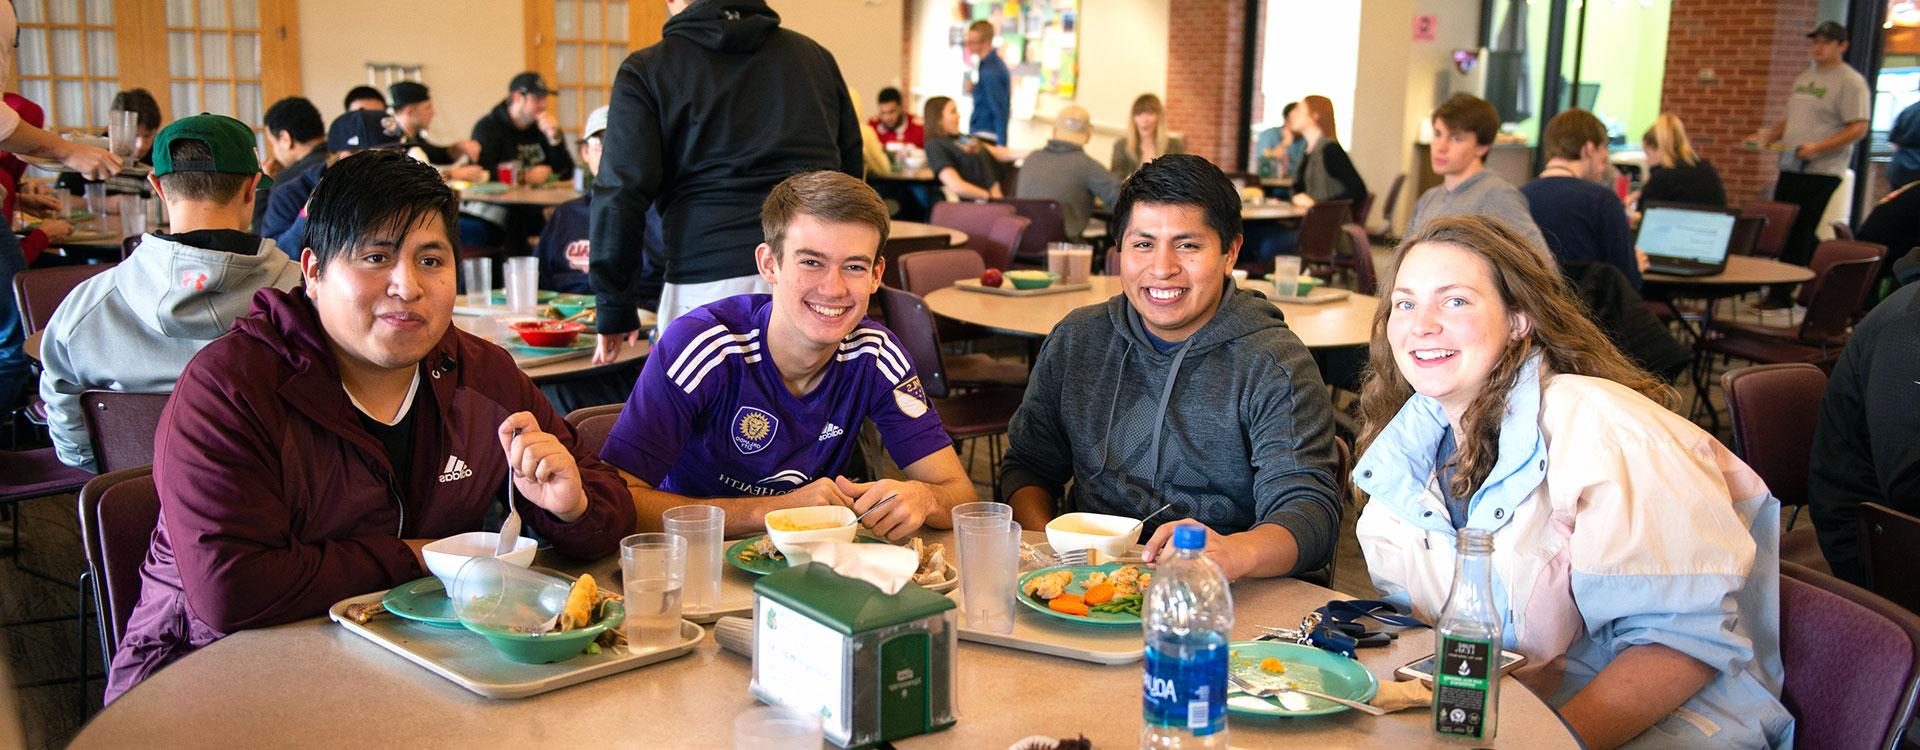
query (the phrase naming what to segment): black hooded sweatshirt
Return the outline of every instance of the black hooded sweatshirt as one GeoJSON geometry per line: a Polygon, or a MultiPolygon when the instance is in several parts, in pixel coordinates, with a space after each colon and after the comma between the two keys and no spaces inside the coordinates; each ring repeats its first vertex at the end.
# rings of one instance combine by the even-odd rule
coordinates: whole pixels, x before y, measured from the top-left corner
{"type": "Polygon", "coordinates": [[[759,209],[772,188],[783,179],[803,171],[836,170],[858,177],[864,176],[860,125],[838,67],[831,53],[806,36],[779,26],[779,16],[761,0],[701,0],[667,21],[661,42],[631,54],[619,67],[613,86],[602,164],[593,189],[590,276],[599,301],[597,327],[600,333],[623,333],[638,328],[637,316],[629,312],[640,300],[642,240],[648,207],[658,202],[663,234],[665,282],[692,284],[755,274],[753,250],[762,240],[759,209]]]}

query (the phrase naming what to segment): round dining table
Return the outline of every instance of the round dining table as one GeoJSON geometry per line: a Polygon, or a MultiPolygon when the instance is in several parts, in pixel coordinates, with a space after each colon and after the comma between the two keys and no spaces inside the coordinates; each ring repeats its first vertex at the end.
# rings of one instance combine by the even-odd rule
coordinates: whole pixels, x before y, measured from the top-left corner
{"type": "Polygon", "coordinates": [[[545,187],[525,186],[514,186],[503,189],[470,189],[460,192],[460,199],[504,205],[526,205],[542,207],[555,207],[585,194],[575,189],[568,183],[556,183],[545,187]]]}
{"type": "MultiPolygon", "coordinates": [[[[645,334],[653,325],[653,315],[642,310],[641,335],[635,344],[624,345],[614,360],[604,364],[593,364],[591,349],[555,356],[534,356],[511,347],[506,347],[524,374],[537,385],[542,385],[594,375],[636,365],[650,353],[650,341],[645,334]]],[[[499,344],[503,339],[498,323],[485,316],[457,314],[453,315],[453,324],[463,330],[499,344]]],[[[593,334],[589,332],[581,335],[580,341],[593,341],[593,334]]]]}
{"type": "MultiPolygon", "coordinates": [[[[1089,278],[1089,289],[1025,297],[1004,296],[952,287],[936,290],[924,296],[928,307],[938,315],[1014,336],[1045,337],[1072,310],[1104,301],[1122,292],[1121,280],[1118,276],[1096,275],[1089,278]]],[[[1344,299],[1316,304],[1276,303],[1283,313],[1288,327],[1311,349],[1363,346],[1370,342],[1372,319],[1379,302],[1375,297],[1349,292],[1344,299]]],[[[1249,281],[1246,287],[1268,293],[1273,289],[1266,281],[1249,281]]]]}
{"type": "MultiPolygon", "coordinates": [[[[159,741],[178,747],[339,747],[369,743],[401,747],[728,747],[733,718],[759,704],[749,692],[751,659],[719,647],[709,626],[691,654],[519,700],[492,700],[475,695],[321,616],[285,625],[234,633],[162,669],[100,711],[68,746],[74,750],[144,746],[159,741]]],[[[962,640],[952,663],[958,721],[945,731],[893,741],[901,748],[1006,748],[1033,734],[1069,738],[1083,734],[1099,748],[1135,747],[1141,725],[1141,664],[1099,665],[962,640]]],[[[1238,747],[1412,747],[1434,745],[1428,709],[1413,708],[1375,718],[1352,711],[1310,718],[1229,717],[1230,740],[1238,747]]],[[[1312,610],[1345,595],[1291,578],[1233,583],[1235,640],[1253,639],[1264,626],[1291,627],[1312,610]]],[[[1549,750],[1579,746],[1557,713],[1510,676],[1501,683],[1497,738],[1480,746],[1549,750]]],[[[1432,653],[1431,630],[1405,630],[1389,646],[1358,650],[1359,662],[1384,683],[1396,668],[1432,653]]],[[[610,573],[619,563],[611,558],[586,567],[543,558],[538,563],[570,572],[610,573]]],[[[929,530],[923,538],[952,545],[951,532],[929,530]]],[[[1025,532],[1034,541],[1045,539],[1041,532],[1025,532]]],[[[723,575],[747,575],[728,567],[723,575]]]]}
{"type": "Polygon", "coordinates": [[[1677,296],[1697,296],[1703,292],[1720,295],[1771,285],[1804,283],[1814,277],[1813,271],[1807,267],[1759,257],[1730,255],[1724,269],[1718,273],[1701,276],[1681,276],[1650,272],[1643,274],[1643,284],[1655,285],[1677,296]]]}

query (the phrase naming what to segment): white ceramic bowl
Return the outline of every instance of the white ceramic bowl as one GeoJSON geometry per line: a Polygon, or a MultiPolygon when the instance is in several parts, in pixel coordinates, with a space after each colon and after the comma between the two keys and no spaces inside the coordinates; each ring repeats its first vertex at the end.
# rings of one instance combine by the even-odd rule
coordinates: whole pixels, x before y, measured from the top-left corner
{"type": "MultiPolygon", "coordinates": [[[[422,550],[422,555],[430,572],[438,578],[448,590],[452,590],[454,579],[461,567],[472,557],[492,556],[499,537],[498,532],[475,531],[444,538],[428,544],[422,550]]],[[[504,561],[522,568],[530,567],[537,551],[537,540],[526,537],[519,537],[512,551],[499,557],[504,561]]]]}
{"type": "Polygon", "coordinates": [[[810,561],[810,557],[798,549],[801,544],[826,541],[853,542],[857,536],[856,515],[852,509],[842,506],[815,506],[809,507],[784,509],[767,513],[766,525],[769,538],[791,565],[798,565],[810,561]],[[809,526],[833,523],[832,527],[800,531],[786,531],[775,527],[782,525],[809,526]]]}
{"type": "Polygon", "coordinates": [[[1121,516],[1083,512],[1074,512],[1055,517],[1046,527],[1048,542],[1055,551],[1064,552],[1087,548],[1093,548],[1112,556],[1122,556],[1136,541],[1138,520],[1121,516]]]}

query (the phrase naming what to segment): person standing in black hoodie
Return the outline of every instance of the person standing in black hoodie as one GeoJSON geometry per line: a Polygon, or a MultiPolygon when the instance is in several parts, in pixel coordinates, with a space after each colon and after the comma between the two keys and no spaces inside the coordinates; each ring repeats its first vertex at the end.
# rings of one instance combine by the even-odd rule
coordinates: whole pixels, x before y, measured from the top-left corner
{"type": "Polygon", "coordinates": [[[804,171],[833,170],[864,177],[860,122],[833,55],[808,37],[780,26],[780,17],[762,0],[670,0],[662,41],[630,55],[619,67],[613,87],[601,169],[593,186],[590,278],[598,299],[596,362],[610,361],[624,344],[637,339],[643,283],[641,255],[649,208],[657,206],[663,226],[665,283],[656,309],[662,329],[678,314],[733,294],[769,291],[755,270],[754,249],[762,240],[760,206],[779,181],[804,171]]]}

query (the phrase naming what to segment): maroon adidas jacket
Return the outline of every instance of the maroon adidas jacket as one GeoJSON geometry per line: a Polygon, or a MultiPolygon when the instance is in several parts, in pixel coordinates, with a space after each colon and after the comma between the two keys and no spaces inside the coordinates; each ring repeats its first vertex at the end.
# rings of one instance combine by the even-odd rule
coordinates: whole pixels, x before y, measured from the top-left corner
{"type": "MultiPolygon", "coordinates": [[[[301,288],[285,292],[267,288],[256,294],[250,313],[191,360],[167,405],[156,438],[154,472],[163,511],[142,571],[142,592],[112,666],[105,697],[109,701],[166,664],[231,632],[318,616],[343,598],[391,587],[426,575],[402,539],[443,537],[478,529],[508,470],[495,430],[512,412],[530,411],[545,429],[572,447],[575,435],[502,348],[452,328],[422,362],[422,388],[432,387],[433,405],[417,422],[412,476],[396,478],[380,442],[364,429],[343,388],[315,310],[301,288]]],[[[575,449],[590,508],[570,524],[523,500],[518,508],[529,526],[563,554],[587,560],[611,555],[635,525],[635,507],[615,469],[575,449]]]]}

